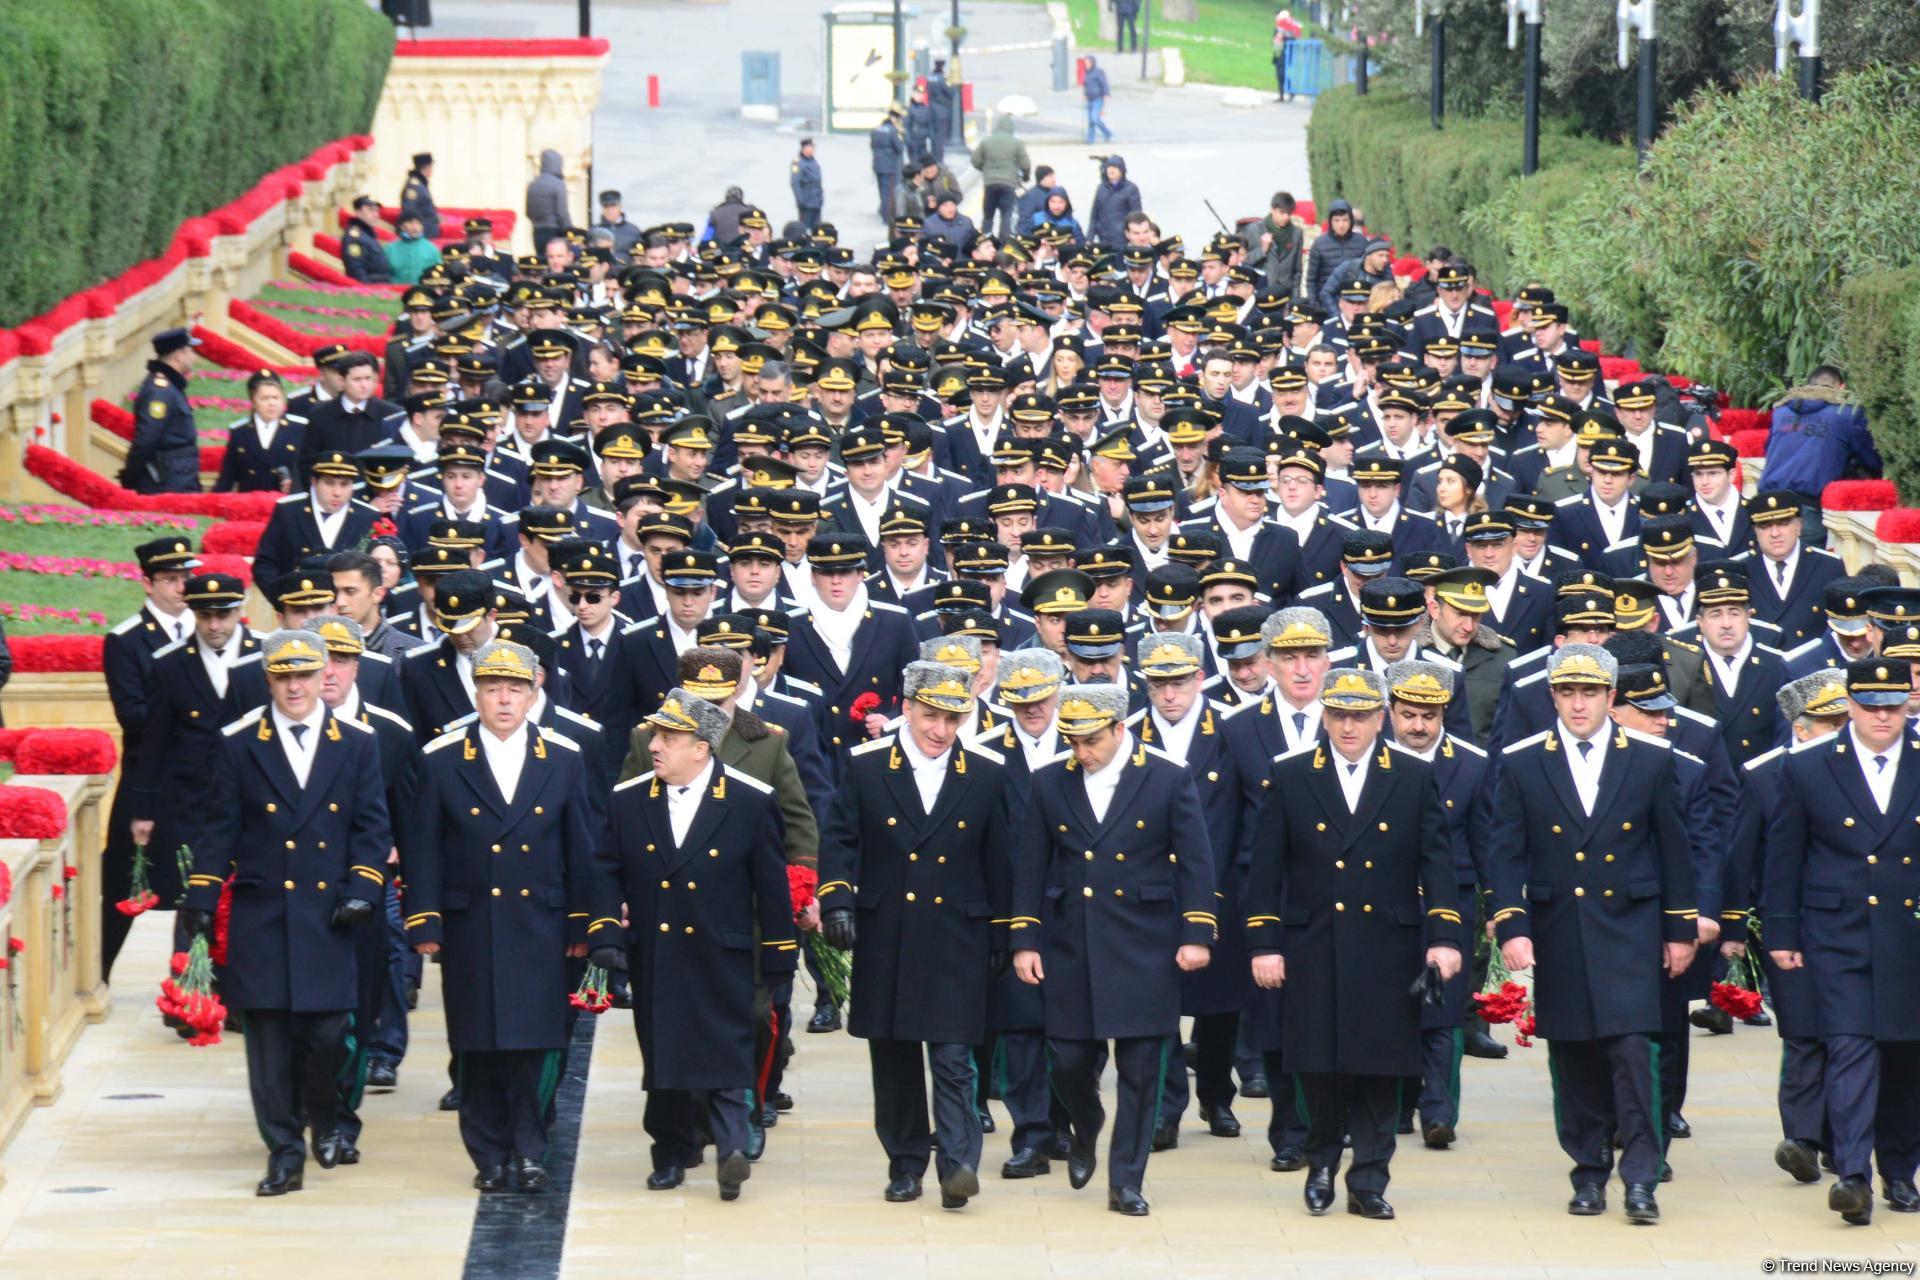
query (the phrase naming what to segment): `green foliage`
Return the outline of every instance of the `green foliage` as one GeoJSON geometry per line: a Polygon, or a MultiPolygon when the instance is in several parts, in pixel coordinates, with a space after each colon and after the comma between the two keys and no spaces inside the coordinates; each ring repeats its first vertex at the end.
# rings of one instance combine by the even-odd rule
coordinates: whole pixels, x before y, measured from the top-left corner
{"type": "Polygon", "coordinates": [[[1895,482],[1905,502],[1920,500],[1920,267],[1856,275],[1842,287],[1836,345],[1851,395],[1863,406],[1877,445],[1886,463],[1886,476],[1895,482]]]}
{"type": "Polygon", "coordinates": [[[0,0],[0,169],[13,178],[8,200],[0,201],[0,242],[14,251],[0,256],[0,324],[14,324],[165,249],[180,222],[234,199],[270,170],[299,159],[329,140],[368,129],[394,46],[391,24],[356,0],[0,0]]]}

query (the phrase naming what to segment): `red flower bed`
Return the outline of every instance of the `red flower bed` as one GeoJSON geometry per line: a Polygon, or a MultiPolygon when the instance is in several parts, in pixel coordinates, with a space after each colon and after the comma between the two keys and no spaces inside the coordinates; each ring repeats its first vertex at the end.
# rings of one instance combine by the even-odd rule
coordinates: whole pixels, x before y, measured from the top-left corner
{"type": "Polygon", "coordinates": [[[192,334],[202,342],[197,353],[204,359],[225,368],[244,371],[250,374],[266,368],[285,378],[303,379],[312,377],[313,371],[310,367],[265,364],[260,357],[237,343],[197,325],[192,334]]]}
{"type": "Polygon", "coordinates": [[[1898,543],[1911,543],[1920,542],[1920,509],[1906,508],[1895,508],[1883,511],[1876,522],[1875,535],[1881,542],[1898,543]]]}
{"type": "Polygon", "coordinates": [[[1420,259],[1411,255],[1393,260],[1390,271],[1393,276],[1410,281],[1422,279],[1425,274],[1424,262],[1420,259]]]}
{"type": "Polygon", "coordinates": [[[110,735],[97,730],[83,729],[38,729],[29,731],[18,745],[14,757],[16,773],[22,774],[57,775],[103,774],[111,772],[117,760],[117,753],[110,735]]]}
{"type": "Polygon", "coordinates": [[[226,445],[200,445],[198,469],[202,474],[217,474],[223,467],[226,445]]]}
{"type": "Polygon", "coordinates": [[[1509,300],[1496,298],[1491,300],[1490,304],[1495,314],[1498,329],[1503,332],[1511,326],[1511,316],[1514,304],[1509,300]]]}
{"type": "MultiPolygon", "coordinates": [[[[288,265],[291,270],[311,281],[324,284],[362,288],[372,291],[399,292],[407,286],[396,284],[371,283],[355,281],[341,271],[299,251],[291,251],[288,256],[288,265]]],[[[316,247],[338,254],[338,240],[327,236],[316,236],[316,247]],[[331,241],[333,248],[320,244],[321,239],[331,241]]]]}
{"type": "Polygon", "coordinates": [[[211,555],[230,555],[250,557],[256,553],[258,542],[265,529],[265,522],[233,520],[207,527],[202,537],[202,552],[211,555]]]}
{"type": "Polygon", "coordinates": [[[11,729],[0,727],[0,762],[12,762],[20,741],[32,730],[16,728],[11,729]]]}
{"type": "Polygon", "coordinates": [[[309,357],[321,347],[337,341],[351,349],[382,357],[385,351],[385,338],[371,334],[319,336],[302,332],[245,301],[236,299],[229,304],[229,317],[288,349],[309,357]]]}
{"type": "Polygon", "coordinates": [[[65,803],[56,792],[37,787],[8,785],[0,787],[0,839],[19,839],[50,840],[59,838],[67,830],[68,816],[65,803]]]}
{"type": "Polygon", "coordinates": [[[160,511],[178,514],[265,522],[280,495],[271,492],[229,493],[137,494],[118,485],[60,453],[35,444],[27,449],[26,464],[28,471],[72,500],[87,506],[120,510],[160,511]]]}
{"type": "Polygon", "coordinates": [[[1641,365],[1635,360],[1623,357],[1603,356],[1600,361],[1600,376],[1608,382],[1630,381],[1643,376],[1644,371],[1641,365]]]}
{"type": "Polygon", "coordinates": [[[1879,479],[1837,480],[1826,486],[1822,493],[1821,506],[1827,510],[1858,511],[1885,511],[1898,506],[1898,499],[1893,482],[1879,479]]]}
{"type": "Polygon", "coordinates": [[[1764,458],[1769,435],[1769,431],[1748,429],[1725,433],[1725,438],[1731,443],[1740,457],[1764,458]]]}
{"type": "Polygon", "coordinates": [[[17,673],[98,672],[102,670],[103,635],[51,634],[46,635],[9,637],[9,643],[17,673]]]}
{"type": "Polygon", "coordinates": [[[132,441],[135,434],[135,421],[131,412],[105,399],[97,398],[90,403],[90,414],[92,421],[124,440],[132,441]]]}
{"type": "Polygon", "coordinates": [[[1722,411],[1718,418],[1719,428],[1729,438],[1738,432],[1751,430],[1764,432],[1771,431],[1771,410],[1740,408],[1729,408],[1722,411]]]}
{"type": "MultiPolygon", "coordinates": [[[[607,53],[610,47],[608,40],[598,38],[572,39],[470,39],[396,40],[395,57],[470,57],[481,58],[574,56],[595,57],[607,53]]],[[[442,210],[443,217],[453,211],[442,210]]]]}
{"type": "Polygon", "coordinates": [[[251,585],[252,581],[250,560],[244,556],[233,554],[202,554],[199,558],[201,571],[227,574],[240,578],[244,584],[251,585]]]}

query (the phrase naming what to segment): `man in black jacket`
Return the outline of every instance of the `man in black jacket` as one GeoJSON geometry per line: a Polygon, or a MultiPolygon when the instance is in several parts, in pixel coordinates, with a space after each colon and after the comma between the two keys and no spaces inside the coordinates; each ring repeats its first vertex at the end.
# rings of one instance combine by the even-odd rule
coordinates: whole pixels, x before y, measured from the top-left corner
{"type": "Polygon", "coordinates": [[[185,392],[194,358],[192,350],[201,344],[185,327],[164,330],[153,338],[155,358],[147,364],[148,374],[134,396],[134,434],[119,481],[137,493],[199,492],[198,438],[194,415],[185,392]]]}

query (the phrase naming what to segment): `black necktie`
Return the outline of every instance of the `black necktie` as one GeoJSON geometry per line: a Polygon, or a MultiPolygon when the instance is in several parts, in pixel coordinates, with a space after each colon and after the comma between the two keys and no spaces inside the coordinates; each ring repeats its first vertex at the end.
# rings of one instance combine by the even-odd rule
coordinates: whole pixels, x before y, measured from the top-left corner
{"type": "Polygon", "coordinates": [[[289,726],[289,730],[293,737],[296,746],[304,747],[304,736],[310,726],[303,723],[294,723],[289,726]]]}
{"type": "Polygon", "coordinates": [[[1776,577],[1779,585],[1783,590],[1786,586],[1787,566],[1784,560],[1775,561],[1776,577]]]}
{"type": "Polygon", "coordinates": [[[597,638],[588,637],[587,642],[588,660],[596,666],[602,657],[604,648],[604,642],[597,638]]]}
{"type": "Polygon", "coordinates": [[[1593,743],[1590,741],[1582,740],[1577,743],[1577,748],[1583,760],[1588,759],[1593,748],[1593,743]]]}
{"type": "Polygon", "coordinates": [[[1297,736],[1304,735],[1305,725],[1307,717],[1305,712],[1294,712],[1293,719],[1297,736]]]}
{"type": "Polygon", "coordinates": [[[1883,772],[1887,763],[1887,757],[1884,755],[1877,755],[1873,757],[1876,767],[1876,772],[1883,772]]]}

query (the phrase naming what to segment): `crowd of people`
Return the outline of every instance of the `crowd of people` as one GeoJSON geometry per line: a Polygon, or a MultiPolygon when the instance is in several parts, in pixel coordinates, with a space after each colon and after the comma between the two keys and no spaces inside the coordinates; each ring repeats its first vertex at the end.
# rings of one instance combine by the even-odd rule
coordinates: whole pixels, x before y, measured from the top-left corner
{"type": "MultiPolygon", "coordinates": [[[[1416,283],[1392,277],[1341,202],[1309,244],[1283,192],[1264,222],[1190,246],[1140,209],[1085,244],[1055,221],[958,242],[908,215],[868,254],[823,223],[777,238],[763,209],[639,229],[625,245],[568,228],[516,259],[475,225],[410,287],[385,358],[324,349],[309,387],[258,374],[221,483],[282,492],[252,568],[277,617],[261,635],[238,623],[242,583],[198,568],[183,538],[140,547],[149,601],[108,639],[107,676],[128,742],[107,864],[118,900],[137,843],[187,935],[205,930],[228,894],[225,999],[244,1015],[252,1096],[270,1154],[262,1195],[359,1158],[361,1088],[394,1085],[425,958],[439,964],[452,1056],[448,1096],[484,1192],[542,1187],[552,1085],[584,974],[626,992],[645,1062],[652,1190],[680,1186],[712,1145],[720,1196],[735,1199],[785,1111],[798,968],[814,968],[811,1032],[842,1025],[823,956],[852,955],[847,1030],[869,1043],[887,1201],[916,1200],[930,1171],[948,1209],[980,1194],[994,1095],[1007,1116],[1003,1178],[1096,1177],[1106,1063],[1118,1072],[1106,1166],[1109,1209],[1140,1215],[1149,1153],[1177,1148],[1190,1099],[1206,1134],[1239,1136],[1244,1098],[1266,1098],[1273,1170],[1300,1171],[1307,1210],[1328,1211],[1343,1160],[1347,1211],[1382,1220],[1397,1135],[1444,1152],[1475,1122],[1461,1107],[1462,1058],[1504,1058],[1473,996],[1506,972],[1535,974],[1523,1029],[1546,1039],[1574,1215],[1602,1214],[1616,1171],[1627,1218],[1651,1223],[1683,1138],[1692,1029],[1735,1032],[1709,989],[1758,971],[1781,1043],[1779,1166],[1857,1224],[1876,1206],[1912,1213],[1920,1145],[1920,881],[1905,833],[1920,821],[1920,595],[1877,568],[1853,575],[1809,533],[1803,492],[1767,482],[1743,497],[1739,458],[1653,374],[1610,385],[1550,288],[1520,288],[1504,328],[1469,264],[1438,250],[1416,283]]],[[[170,423],[194,344],[165,333],[137,417],[170,423]]],[[[126,921],[107,912],[109,966],[126,921]]]]}

